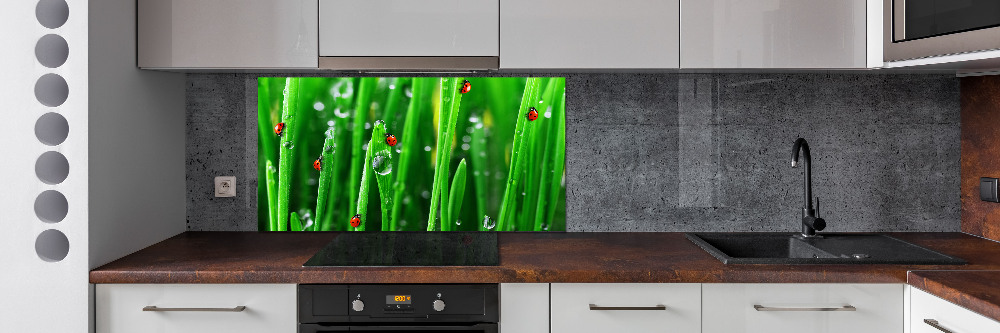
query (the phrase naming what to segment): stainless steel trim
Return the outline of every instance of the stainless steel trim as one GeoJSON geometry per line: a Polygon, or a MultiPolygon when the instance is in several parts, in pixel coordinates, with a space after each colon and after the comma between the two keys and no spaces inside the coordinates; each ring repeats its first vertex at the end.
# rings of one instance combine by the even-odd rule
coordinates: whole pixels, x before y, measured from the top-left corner
{"type": "Polygon", "coordinates": [[[941,326],[937,320],[931,319],[925,319],[922,321],[928,325],[943,332],[948,333],[954,333],[954,332],[941,326]]]}
{"type": "Polygon", "coordinates": [[[639,306],[613,307],[604,306],[600,306],[593,304],[589,304],[590,310],[613,311],[624,310],[632,311],[637,310],[665,310],[668,308],[664,305],[646,306],[647,307],[639,306]]]}
{"type": "Polygon", "coordinates": [[[144,306],[142,311],[169,312],[243,312],[246,308],[246,306],[238,306],[231,308],[162,308],[155,306],[144,306]]]}
{"type": "MultiPolygon", "coordinates": [[[[894,42],[894,26],[896,22],[896,17],[901,17],[895,14],[894,0],[883,0],[883,60],[887,62],[907,60],[981,51],[1000,49],[1000,27],[995,27],[915,40],[898,42],[894,42]]],[[[905,23],[905,18],[903,18],[899,24],[905,23]]]]}
{"type": "Polygon", "coordinates": [[[753,306],[756,311],[772,311],[781,312],[804,311],[818,311],[822,312],[827,311],[856,311],[857,309],[851,305],[847,305],[839,307],[770,307],[757,304],[753,306]]]}
{"type": "Polygon", "coordinates": [[[499,57],[485,56],[487,57],[319,57],[319,69],[336,70],[386,71],[400,71],[404,70],[421,71],[446,71],[461,70],[474,71],[495,70],[499,69],[499,57]]]}

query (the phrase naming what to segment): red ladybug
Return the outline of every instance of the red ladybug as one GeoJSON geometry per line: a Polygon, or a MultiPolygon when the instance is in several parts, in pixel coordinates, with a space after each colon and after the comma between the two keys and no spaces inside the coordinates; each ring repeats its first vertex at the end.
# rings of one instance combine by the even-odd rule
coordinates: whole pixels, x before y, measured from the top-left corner
{"type": "Polygon", "coordinates": [[[317,171],[321,171],[322,163],[323,156],[321,155],[318,159],[314,161],[313,166],[317,171]]]}
{"type": "Polygon", "coordinates": [[[394,146],[397,144],[397,140],[395,136],[392,134],[386,134],[386,137],[385,142],[390,146],[394,146]]]}
{"type": "Polygon", "coordinates": [[[460,91],[463,94],[468,93],[471,89],[471,84],[468,80],[464,80],[460,91]]]}
{"type": "Polygon", "coordinates": [[[285,123],[279,123],[274,126],[274,131],[278,137],[282,136],[283,133],[285,128],[285,123]]]}
{"type": "Polygon", "coordinates": [[[538,113],[535,107],[531,107],[530,106],[529,111],[527,114],[527,118],[529,121],[533,121],[537,119],[538,117],[538,113]]]}
{"type": "Polygon", "coordinates": [[[350,221],[351,226],[356,228],[360,226],[361,222],[361,216],[360,214],[356,214],[350,221]]]}

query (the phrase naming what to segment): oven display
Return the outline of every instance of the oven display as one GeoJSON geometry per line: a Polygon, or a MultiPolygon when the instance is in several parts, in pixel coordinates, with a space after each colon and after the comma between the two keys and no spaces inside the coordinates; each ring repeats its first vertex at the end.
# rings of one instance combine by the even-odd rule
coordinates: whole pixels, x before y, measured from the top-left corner
{"type": "Polygon", "coordinates": [[[411,304],[411,295],[386,295],[386,304],[388,305],[393,304],[411,304]]]}

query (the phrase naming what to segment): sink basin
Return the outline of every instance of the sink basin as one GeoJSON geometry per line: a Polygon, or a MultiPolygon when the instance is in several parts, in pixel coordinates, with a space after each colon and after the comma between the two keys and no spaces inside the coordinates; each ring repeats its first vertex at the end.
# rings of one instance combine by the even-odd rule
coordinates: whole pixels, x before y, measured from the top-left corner
{"type": "Polygon", "coordinates": [[[967,264],[964,260],[943,254],[886,235],[874,234],[827,234],[819,238],[802,239],[791,233],[687,233],[687,238],[725,264],[903,264],[926,265],[956,265],[967,264]]]}

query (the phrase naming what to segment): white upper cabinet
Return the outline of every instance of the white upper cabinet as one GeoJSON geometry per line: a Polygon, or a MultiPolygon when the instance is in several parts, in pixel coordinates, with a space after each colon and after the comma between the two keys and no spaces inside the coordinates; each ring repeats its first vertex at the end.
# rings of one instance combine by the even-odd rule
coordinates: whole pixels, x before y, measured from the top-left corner
{"type": "Polygon", "coordinates": [[[881,67],[881,1],[866,0],[682,0],[680,32],[681,68],[854,68],[881,67]],[[869,62],[868,44],[879,46],[872,49],[872,59],[878,59],[878,64],[869,62]],[[875,39],[870,44],[868,35],[875,39]]]}
{"type": "Polygon", "coordinates": [[[589,69],[593,68],[614,69],[645,69],[678,68],[679,62],[679,0],[622,0],[618,1],[586,0],[503,0],[500,4],[501,19],[500,26],[500,68],[505,69],[589,69]]]}
{"type": "Polygon", "coordinates": [[[253,1],[237,0],[138,0],[138,64],[140,68],[220,69],[243,68],[317,68],[317,0],[257,0],[253,1]]]}
{"type": "Polygon", "coordinates": [[[319,56],[334,57],[498,57],[499,53],[500,1],[495,0],[319,0],[319,56]]]}

